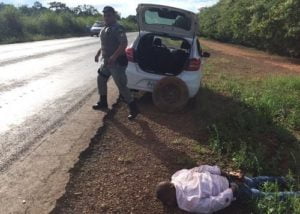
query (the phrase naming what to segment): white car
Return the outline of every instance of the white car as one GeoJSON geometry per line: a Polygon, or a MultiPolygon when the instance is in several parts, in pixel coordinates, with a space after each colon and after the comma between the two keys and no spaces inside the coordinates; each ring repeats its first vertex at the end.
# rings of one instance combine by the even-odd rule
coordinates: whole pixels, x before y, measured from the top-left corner
{"type": "Polygon", "coordinates": [[[128,80],[128,88],[135,90],[152,92],[154,104],[162,110],[172,112],[180,109],[187,103],[188,99],[194,97],[197,93],[200,87],[202,75],[201,66],[201,57],[209,57],[209,53],[202,53],[199,41],[197,35],[199,26],[197,16],[192,12],[167,6],[150,4],[139,4],[137,10],[137,17],[139,29],[139,34],[131,46],[126,49],[127,58],[129,62],[126,72],[128,80]]]}
{"type": "Polygon", "coordinates": [[[104,23],[102,22],[95,22],[91,28],[90,29],[90,35],[92,36],[96,35],[98,37],[100,32],[104,27],[104,23]]]}

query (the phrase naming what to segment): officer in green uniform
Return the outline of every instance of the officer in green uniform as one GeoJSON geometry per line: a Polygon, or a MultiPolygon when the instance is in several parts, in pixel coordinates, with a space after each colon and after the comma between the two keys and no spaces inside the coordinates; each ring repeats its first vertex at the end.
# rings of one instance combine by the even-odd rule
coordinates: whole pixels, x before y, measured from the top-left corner
{"type": "Polygon", "coordinates": [[[138,108],[132,96],[130,91],[127,87],[127,78],[125,73],[128,63],[128,61],[125,52],[128,43],[127,38],[124,27],[117,23],[117,14],[115,10],[111,6],[106,6],[103,10],[105,26],[100,32],[101,46],[95,57],[95,60],[97,63],[102,52],[101,65],[98,71],[98,88],[100,96],[100,100],[97,104],[93,106],[93,109],[98,110],[103,110],[108,108],[107,101],[107,81],[111,75],[118,88],[121,95],[124,99],[128,105],[130,113],[127,119],[134,119],[139,113],[138,108]]]}

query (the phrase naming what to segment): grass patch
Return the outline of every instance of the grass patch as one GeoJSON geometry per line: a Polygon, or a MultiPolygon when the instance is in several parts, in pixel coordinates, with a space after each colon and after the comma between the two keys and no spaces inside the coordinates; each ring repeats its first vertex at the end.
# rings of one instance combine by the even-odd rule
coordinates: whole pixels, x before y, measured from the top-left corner
{"type": "Polygon", "coordinates": [[[278,124],[283,126],[291,130],[300,130],[300,77],[294,76],[272,76],[266,79],[260,80],[244,80],[246,79],[237,80],[231,77],[220,75],[219,78],[220,82],[216,85],[212,84],[211,86],[224,93],[229,93],[234,98],[239,100],[249,106],[262,113],[265,118],[269,118],[278,124]]]}
{"type": "MultiPolygon", "coordinates": [[[[218,159],[231,162],[235,168],[242,169],[250,175],[287,175],[290,169],[295,175],[299,175],[300,169],[300,144],[298,135],[300,130],[300,77],[296,75],[275,74],[270,71],[265,72],[261,72],[260,64],[212,51],[212,57],[204,64],[204,85],[197,98],[197,104],[195,116],[199,122],[199,127],[203,130],[207,130],[208,134],[208,144],[218,159]]],[[[247,209],[257,213],[299,213],[299,199],[292,198],[281,203],[277,197],[258,201],[247,209]]],[[[273,185],[268,184],[263,190],[268,191],[276,191],[278,187],[273,185]]]]}
{"type": "MultiPolygon", "coordinates": [[[[255,213],[273,214],[282,213],[288,213],[299,214],[300,212],[300,198],[298,198],[294,196],[284,199],[286,200],[282,200],[281,201],[279,192],[283,190],[281,189],[277,183],[265,183],[262,187],[262,191],[267,192],[274,193],[273,197],[268,197],[262,198],[252,202],[252,206],[255,211],[255,213]]],[[[290,192],[294,191],[299,187],[296,187],[294,183],[290,182],[289,183],[288,188],[284,190],[286,191],[290,191],[290,192]]],[[[287,177],[287,180],[291,180],[289,179],[294,177],[290,173],[287,177]]]]}
{"type": "Polygon", "coordinates": [[[240,68],[249,66],[240,64],[236,66],[230,58],[219,57],[210,59],[205,65],[205,84],[199,96],[198,116],[200,120],[204,121],[210,133],[209,144],[214,151],[221,156],[227,155],[234,163],[236,167],[244,169],[254,174],[259,174],[263,172],[274,174],[278,168],[285,169],[291,168],[297,170],[299,156],[296,151],[299,151],[299,140],[293,135],[300,130],[300,76],[277,76],[273,75],[265,76],[257,76],[242,75],[240,68]],[[231,70],[230,74],[228,71],[229,67],[231,70]]]}

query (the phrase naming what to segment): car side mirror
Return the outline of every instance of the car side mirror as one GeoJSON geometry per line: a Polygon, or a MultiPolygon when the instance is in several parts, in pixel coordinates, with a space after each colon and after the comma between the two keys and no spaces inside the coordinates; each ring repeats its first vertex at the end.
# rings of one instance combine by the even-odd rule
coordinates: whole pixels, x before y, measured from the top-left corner
{"type": "Polygon", "coordinates": [[[202,57],[209,58],[211,54],[207,52],[203,52],[201,55],[202,57]]]}

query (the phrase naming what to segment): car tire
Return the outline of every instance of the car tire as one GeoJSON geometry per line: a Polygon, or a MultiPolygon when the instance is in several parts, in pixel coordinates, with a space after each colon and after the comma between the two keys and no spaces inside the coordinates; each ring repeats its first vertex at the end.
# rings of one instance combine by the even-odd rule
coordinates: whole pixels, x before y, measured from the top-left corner
{"type": "Polygon", "coordinates": [[[184,108],[184,107],[187,103],[189,99],[189,96],[188,89],[185,83],[180,79],[176,77],[166,77],[162,79],[155,85],[152,95],[153,102],[161,111],[168,112],[175,112],[180,110],[184,108]]]}

